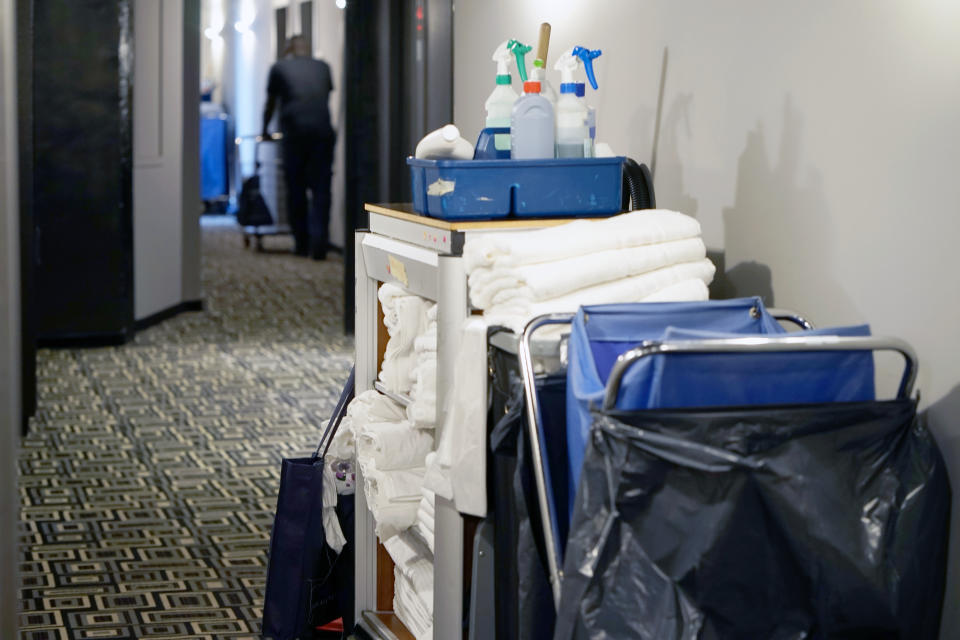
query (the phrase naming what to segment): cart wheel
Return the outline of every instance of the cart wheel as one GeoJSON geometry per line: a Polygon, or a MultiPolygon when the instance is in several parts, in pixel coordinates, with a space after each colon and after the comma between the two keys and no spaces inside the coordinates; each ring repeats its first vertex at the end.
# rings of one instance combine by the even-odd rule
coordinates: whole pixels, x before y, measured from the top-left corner
{"type": "Polygon", "coordinates": [[[250,236],[245,233],[242,234],[244,248],[249,248],[250,246],[250,236]]]}

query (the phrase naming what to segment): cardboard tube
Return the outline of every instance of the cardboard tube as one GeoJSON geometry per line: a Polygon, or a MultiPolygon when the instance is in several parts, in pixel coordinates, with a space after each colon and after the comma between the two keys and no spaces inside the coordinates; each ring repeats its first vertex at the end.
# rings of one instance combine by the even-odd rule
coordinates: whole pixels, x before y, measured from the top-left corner
{"type": "Polygon", "coordinates": [[[547,58],[549,42],[551,31],[551,25],[545,22],[541,24],[540,28],[537,52],[535,60],[541,61],[545,67],[547,58]]]}

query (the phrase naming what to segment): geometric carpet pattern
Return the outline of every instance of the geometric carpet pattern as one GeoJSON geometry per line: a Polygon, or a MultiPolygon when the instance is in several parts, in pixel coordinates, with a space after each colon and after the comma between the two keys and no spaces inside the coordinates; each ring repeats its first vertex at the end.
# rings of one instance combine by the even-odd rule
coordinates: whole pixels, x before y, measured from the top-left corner
{"type": "Polygon", "coordinates": [[[204,312],[184,313],[139,333],[129,344],[109,348],[41,350],[38,356],[39,409],[19,455],[20,529],[20,638],[34,640],[113,638],[204,638],[221,640],[259,637],[270,531],[274,513],[281,458],[311,453],[353,361],[353,339],[343,336],[342,260],[336,255],[320,263],[290,255],[288,237],[267,238],[264,254],[243,248],[238,230],[227,219],[203,219],[204,312]]]}

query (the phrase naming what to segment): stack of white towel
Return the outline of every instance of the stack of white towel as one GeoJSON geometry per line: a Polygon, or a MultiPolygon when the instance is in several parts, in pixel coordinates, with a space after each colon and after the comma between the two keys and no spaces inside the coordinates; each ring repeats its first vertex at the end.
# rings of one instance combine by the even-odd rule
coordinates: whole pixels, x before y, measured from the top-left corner
{"type": "Polygon", "coordinates": [[[389,391],[400,394],[408,394],[412,388],[411,371],[417,366],[417,356],[415,352],[415,339],[423,333],[428,325],[427,312],[432,303],[422,298],[411,294],[397,283],[385,283],[379,288],[378,296],[384,316],[384,321],[389,337],[379,378],[389,391]]]}
{"type": "Polygon", "coordinates": [[[419,640],[433,640],[433,555],[416,536],[409,532],[404,532],[385,541],[384,545],[394,562],[394,611],[410,632],[419,640]]]}
{"type": "Polygon", "coordinates": [[[418,536],[429,549],[432,554],[435,549],[435,493],[424,486],[422,492],[422,496],[417,508],[416,520],[411,530],[414,534],[418,536]]]}
{"type": "Polygon", "coordinates": [[[404,408],[382,394],[371,390],[358,395],[350,404],[347,414],[356,444],[357,460],[362,472],[366,501],[376,520],[376,532],[382,541],[393,536],[414,524],[419,503],[421,499],[426,456],[433,448],[433,434],[414,428],[406,419],[404,408]]]}
{"type": "Polygon", "coordinates": [[[669,210],[647,210],[632,212],[601,220],[580,220],[554,227],[526,232],[485,234],[469,240],[464,247],[465,266],[468,274],[471,304],[483,311],[488,322],[520,329],[530,317],[546,313],[575,311],[581,305],[622,302],[700,300],[708,299],[707,286],[712,280],[716,268],[707,258],[699,223],[689,216],[669,210]]]}
{"type": "Polygon", "coordinates": [[[426,311],[426,323],[422,332],[415,338],[413,347],[414,365],[409,372],[412,388],[410,394],[411,402],[407,409],[407,417],[414,426],[424,429],[435,429],[437,406],[437,304],[429,304],[426,311]]]}

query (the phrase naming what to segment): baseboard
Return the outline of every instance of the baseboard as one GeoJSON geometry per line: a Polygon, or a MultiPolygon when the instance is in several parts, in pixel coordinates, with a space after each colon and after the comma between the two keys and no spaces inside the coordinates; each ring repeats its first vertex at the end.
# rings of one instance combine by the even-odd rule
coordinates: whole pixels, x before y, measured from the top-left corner
{"type": "Polygon", "coordinates": [[[204,307],[203,299],[195,300],[185,301],[135,321],[135,330],[140,331],[146,329],[175,316],[183,312],[194,311],[202,311],[204,307]]]}
{"type": "Polygon", "coordinates": [[[114,333],[75,334],[52,337],[37,337],[37,348],[91,348],[123,345],[132,337],[132,333],[123,331],[114,333]]]}

